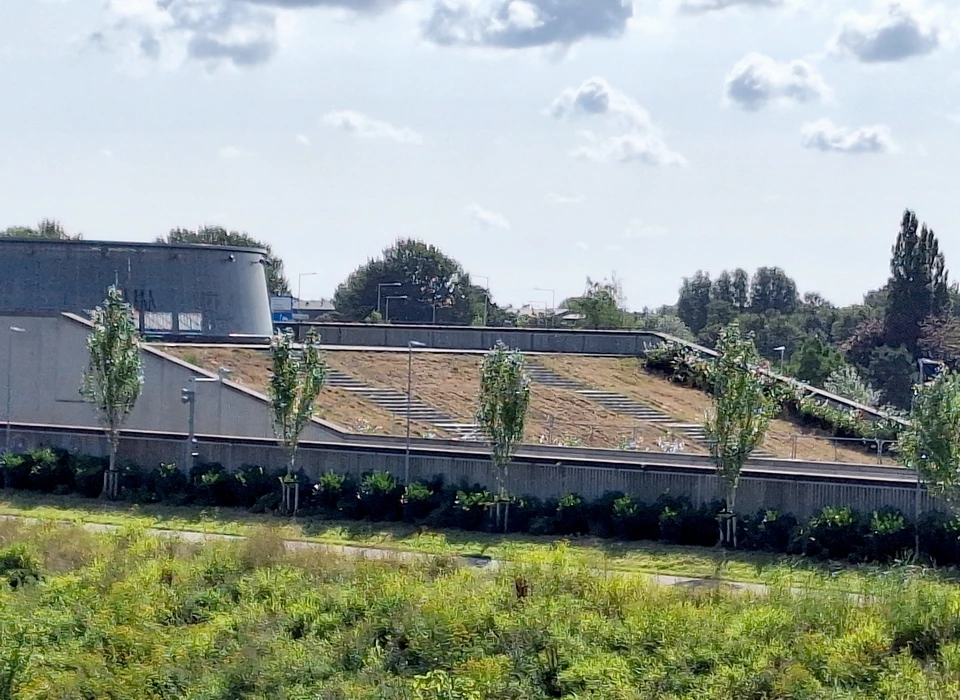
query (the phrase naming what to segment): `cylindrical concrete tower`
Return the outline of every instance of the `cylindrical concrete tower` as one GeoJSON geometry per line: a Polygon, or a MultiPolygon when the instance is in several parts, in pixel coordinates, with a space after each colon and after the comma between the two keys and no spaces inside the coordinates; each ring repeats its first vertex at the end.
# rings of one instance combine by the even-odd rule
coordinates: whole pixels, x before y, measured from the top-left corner
{"type": "Polygon", "coordinates": [[[264,266],[270,263],[264,251],[258,249],[205,245],[0,238],[0,315],[42,315],[61,312],[84,313],[103,302],[109,285],[118,284],[136,310],[141,328],[146,335],[197,336],[208,338],[227,338],[233,335],[270,335],[273,329],[264,266]]]}

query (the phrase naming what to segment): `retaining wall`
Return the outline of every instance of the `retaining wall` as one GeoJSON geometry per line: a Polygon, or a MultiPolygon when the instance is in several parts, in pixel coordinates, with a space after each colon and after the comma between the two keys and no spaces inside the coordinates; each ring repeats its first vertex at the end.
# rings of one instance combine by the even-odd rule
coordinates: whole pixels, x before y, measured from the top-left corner
{"type": "MultiPolygon", "coordinates": [[[[610,491],[627,492],[645,501],[652,501],[665,492],[688,497],[695,503],[706,503],[723,497],[715,472],[705,463],[681,464],[655,455],[631,455],[632,462],[622,461],[613,453],[605,459],[572,455],[568,460],[529,451],[516,458],[510,469],[509,486],[511,492],[549,498],[574,492],[592,500],[610,491]]],[[[866,513],[889,505],[912,515],[918,493],[911,473],[898,468],[874,468],[846,472],[841,476],[804,474],[798,469],[775,473],[758,463],[745,470],[738,494],[738,509],[748,513],[764,507],[806,518],[828,505],[850,507],[866,513]]],[[[312,479],[329,470],[357,475],[374,471],[387,471],[402,479],[404,472],[404,448],[400,445],[357,443],[353,444],[302,442],[297,462],[312,479]]],[[[447,483],[478,483],[491,488],[495,485],[491,464],[482,447],[417,447],[411,451],[410,472],[411,480],[442,474],[447,483]]],[[[281,469],[285,465],[283,453],[273,441],[199,436],[200,460],[220,463],[232,471],[248,463],[281,469]]],[[[19,450],[47,447],[61,448],[77,454],[108,455],[108,445],[101,432],[83,428],[16,425],[13,444],[19,450]]],[[[164,462],[181,462],[184,443],[184,435],[127,431],[120,445],[120,459],[148,467],[164,462]]],[[[920,489],[921,510],[935,507],[925,490],[920,489]]]]}

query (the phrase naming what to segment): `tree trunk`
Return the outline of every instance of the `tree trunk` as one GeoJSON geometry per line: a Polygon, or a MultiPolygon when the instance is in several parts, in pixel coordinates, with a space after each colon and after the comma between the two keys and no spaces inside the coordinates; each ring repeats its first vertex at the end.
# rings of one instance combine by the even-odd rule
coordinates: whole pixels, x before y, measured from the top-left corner
{"type": "Polygon", "coordinates": [[[119,476],[116,467],[116,459],[118,448],[119,436],[113,431],[109,436],[110,451],[108,468],[104,473],[103,488],[101,494],[101,498],[112,500],[118,499],[119,493],[119,476]]]}
{"type": "Polygon", "coordinates": [[[727,520],[727,542],[732,544],[735,550],[737,547],[737,525],[735,511],[736,506],[737,484],[732,484],[727,486],[726,500],[727,504],[726,509],[730,516],[727,520]]]}
{"type": "Polygon", "coordinates": [[[287,466],[286,479],[282,480],[282,503],[281,507],[284,513],[291,516],[296,514],[299,504],[299,483],[295,476],[295,460],[296,454],[295,449],[289,449],[287,466]]]}

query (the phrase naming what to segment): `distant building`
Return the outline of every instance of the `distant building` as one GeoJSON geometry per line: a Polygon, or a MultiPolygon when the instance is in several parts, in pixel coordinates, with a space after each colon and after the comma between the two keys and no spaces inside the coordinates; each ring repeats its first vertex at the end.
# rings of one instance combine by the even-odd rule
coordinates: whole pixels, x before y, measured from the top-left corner
{"type": "Polygon", "coordinates": [[[336,320],[337,314],[333,300],[329,299],[307,300],[295,300],[293,302],[293,319],[299,321],[311,321],[315,322],[336,320]]]}

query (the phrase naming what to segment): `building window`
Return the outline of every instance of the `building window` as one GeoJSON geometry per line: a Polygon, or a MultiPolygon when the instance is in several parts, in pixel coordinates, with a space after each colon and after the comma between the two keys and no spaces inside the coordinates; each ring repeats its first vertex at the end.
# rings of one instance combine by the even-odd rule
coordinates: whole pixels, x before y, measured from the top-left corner
{"type": "Polygon", "coordinates": [[[197,312],[193,313],[178,313],[178,328],[181,333],[197,333],[202,332],[203,328],[202,323],[202,313],[197,312]]]}
{"type": "Polygon", "coordinates": [[[172,313],[147,311],[143,313],[143,326],[145,331],[164,331],[169,332],[173,330],[173,320],[172,313]]]}

